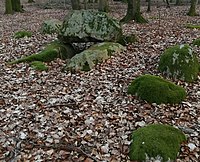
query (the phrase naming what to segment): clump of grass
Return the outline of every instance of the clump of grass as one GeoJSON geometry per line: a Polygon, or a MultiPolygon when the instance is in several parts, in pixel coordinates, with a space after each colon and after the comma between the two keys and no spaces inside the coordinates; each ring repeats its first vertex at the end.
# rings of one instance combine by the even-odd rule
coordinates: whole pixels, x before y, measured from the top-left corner
{"type": "Polygon", "coordinates": [[[39,61],[35,61],[31,62],[31,67],[36,70],[41,71],[47,71],[48,69],[48,68],[43,62],[39,61]]]}
{"type": "Polygon", "coordinates": [[[31,37],[32,35],[33,34],[29,31],[19,31],[14,34],[14,38],[19,39],[20,38],[27,37],[31,37]]]}
{"type": "Polygon", "coordinates": [[[130,147],[129,156],[131,160],[141,161],[154,160],[154,161],[159,160],[163,162],[171,161],[175,161],[177,157],[178,151],[179,153],[181,143],[185,141],[186,141],[186,137],[180,130],[173,127],[169,125],[159,124],[153,124],[142,128],[140,128],[132,133],[132,142],[130,147]]]}

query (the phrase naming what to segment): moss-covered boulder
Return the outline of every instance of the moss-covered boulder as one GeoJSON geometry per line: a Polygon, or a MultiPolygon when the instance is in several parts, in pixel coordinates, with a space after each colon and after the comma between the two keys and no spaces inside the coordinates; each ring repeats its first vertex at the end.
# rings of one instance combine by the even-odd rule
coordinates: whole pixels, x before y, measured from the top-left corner
{"type": "Polygon", "coordinates": [[[35,61],[48,62],[55,60],[57,58],[64,59],[62,60],[69,59],[75,55],[75,51],[71,45],[67,44],[66,45],[61,43],[61,42],[56,41],[54,42],[49,44],[45,49],[40,52],[36,54],[33,54],[29,56],[22,57],[21,59],[15,60],[11,62],[8,63],[10,64],[14,64],[24,62],[31,62],[35,61]]]}
{"type": "Polygon", "coordinates": [[[99,42],[106,41],[117,42],[118,40],[122,35],[122,30],[119,22],[116,20],[108,16],[106,13],[93,10],[74,10],[66,16],[60,31],[59,36],[58,34],[59,39],[67,43],[84,42],[99,42]]]}
{"type": "Polygon", "coordinates": [[[31,62],[31,67],[36,70],[41,71],[47,71],[48,69],[48,68],[43,62],[39,61],[35,61],[31,62]]]}
{"type": "Polygon", "coordinates": [[[140,99],[145,100],[150,103],[155,103],[159,104],[163,103],[168,104],[166,103],[172,104],[179,103],[186,97],[186,93],[184,89],[184,88],[181,87],[176,85],[173,83],[165,80],[157,76],[149,75],[144,75],[142,76],[141,76],[132,81],[128,88],[128,94],[130,94],[138,96],[140,99]]]}
{"type": "Polygon", "coordinates": [[[186,141],[186,138],[184,134],[179,130],[173,127],[168,125],[158,124],[153,124],[142,128],[140,128],[132,133],[132,142],[130,147],[129,156],[131,160],[142,161],[156,161],[156,160],[164,162],[175,161],[180,150],[180,146],[182,142],[186,141]]]}
{"type": "Polygon", "coordinates": [[[109,42],[105,42],[97,44],[96,44],[92,46],[88,49],[80,53],[75,55],[70,61],[67,66],[66,69],[72,71],[72,72],[79,71],[88,71],[92,69],[95,65],[104,61],[109,58],[114,53],[120,52],[125,49],[124,48],[121,44],[109,42]]]}
{"type": "Polygon", "coordinates": [[[197,46],[200,47],[200,38],[196,39],[192,42],[192,44],[197,46]]]}
{"type": "Polygon", "coordinates": [[[20,38],[27,37],[31,37],[32,36],[32,32],[23,30],[24,31],[19,31],[15,33],[14,34],[14,38],[19,39],[20,38]]]}
{"type": "Polygon", "coordinates": [[[49,20],[45,20],[42,24],[40,31],[44,34],[49,34],[58,33],[62,24],[62,21],[61,21],[57,19],[51,19],[49,20]]]}
{"type": "Polygon", "coordinates": [[[176,45],[165,50],[163,54],[161,55],[158,68],[161,73],[165,76],[175,79],[183,80],[184,81],[188,82],[192,82],[196,80],[198,76],[199,68],[199,63],[196,54],[194,53],[189,45],[176,45]]]}

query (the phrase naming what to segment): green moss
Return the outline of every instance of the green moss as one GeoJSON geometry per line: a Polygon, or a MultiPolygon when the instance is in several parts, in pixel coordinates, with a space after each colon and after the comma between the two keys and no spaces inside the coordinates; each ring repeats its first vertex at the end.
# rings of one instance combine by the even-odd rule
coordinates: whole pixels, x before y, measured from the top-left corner
{"type": "Polygon", "coordinates": [[[186,27],[192,29],[200,29],[200,25],[188,24],[187,23],[186,27]]]}
{"type": "Polygon", "coordinates": [[[196,80],[198,76],[199,68],[199,63],[197,57],[192,50],[189,45],[176,45],[165,50],[163,54],[162,54],[160,58],[158,70],[165,76],[169,77],[173,79],[179,79],[188,82],[192,82],[196,80]]]}
{"type": "Polygon", "coordinates": [[[131,160],[144,161],[150,160],[151,159],[155,161],[157,159],[158,161],[158,159],[163,162],[167,162],[168,160],[172,161],[176,161],[177,155],[180,149],[180,144],[185,141],[186,141],[186,138],[184,134],[179,130],[173,127],[168,125],[158,124],[153,124],[148,126],[141,128],[137,130],[132,133],[132,143],[131,143],[129,155],[131,160]]]}
{"type": "Polygon", "coordinates": [[[192,42],[194,46],[195,45],[199,47],[200,47],[200,38],[198,39],[197,39],[192,42]]]}
{"type": "Polygon", "coordinates": [[[155,103],[159,104],[164,103],[171,103],[169,104],[179,103],[186,97],[186,93],[184,89],[182,87],[178,86],[171,82],[165,80],[159,77],[151,75],[144,75],[142,76],[141,76],[132,81],[128,88],[128,94],[130,94],[138,96],[140,99],[145,100],[150,103],[155,103]]]}
{"type": "Polygon", "coordinates": [[[60,58],[64,60],[67,59],[72,58],[70,57],[74,56],[75,52],[72,46],[70,45],[65,45],[59,42],[56,41],[50,44],[43,50],[40,53],[31,55],[11,62],[8,64],[14,64],[24,62],[31,62],[35,61],[48,62],[52,61],[57,58],[60,58]]]}
{"type": "Polygon", "coordinates": [[[122,35],[122,36],[117,42],[123,45],[131,44],[136,42],[138,39],[136,35],[132,34],[133,35],[122,35]]]}
{"type": "Polygon", "coordinates": [[[35,61],[31,63],[31,67],[35,69],[36,70],[43,71],[47,71],[48,69],[48,68],[43,62],[39,61],[35,61]]]}
{"type": "Polygon", "coordinates": [[[22,38],[25,37],[31,37],[32,35],[32,33],[28,31],[19,31],[15,33],[14,36],[16,39],[22,38]]]}

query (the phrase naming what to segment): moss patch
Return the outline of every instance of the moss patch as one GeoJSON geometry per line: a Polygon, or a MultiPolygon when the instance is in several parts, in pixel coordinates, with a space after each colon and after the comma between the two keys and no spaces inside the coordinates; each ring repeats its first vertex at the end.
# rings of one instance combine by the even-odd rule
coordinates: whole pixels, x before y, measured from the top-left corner
{"type": "Polygon", "coordinates": [[[180,144],[185,141],[186,141],[186,138],[184,134],[179,130],[173,127],[168,125],[157,124],[154,124],[141,128],[137,130],[132,133],[132,143],[131,143],[129,155],[131,160],[135,160],[142,161],[149,160],[151,159],[155,161],[156,159],[165,162],[169,160],[172,161],[176,160],[178,152],[179,152],[180,148],[180,144]]]}
{"type": "Polygon", "coordinates": [[[159,104],[164,103],[171,103],[169,104],[179,103],[186,97],[186,93],[184,89],[183,88],[161,78],[156,76],[150,75],[144,75],[137,78],[129,85],[128,90],[128,94],[130,94],[138,96],[140,99],[145,100],[150,103],[155,103],[159,104]]]}
{"type": "Polygon", "coordinates": [[[80,71],[88,71],[92,69],[95,65],[104,61],[108,59],[112,54],[116,52],[120,52],[125,49],[124,48],[123,46],[117,43],[108,42],[104,42],[102,43],[96,44],[92,46],[88,49],[74,56],[70,61],[66,68],[68,70],[73,71],[71,72],[80,71]]]}
{"type": "Polygon", "coordinates": [[[132,34],[133,35],[123,35],[117,42],[125,46],[125,45],[135,43],[137,40],[138,42],[138,39],[136,35],[132,34]]]}
{"type": "Polygon", "coordinates": [[[186,28],[195,29],[200,29],[200,25],[188,24],[187,23],[186,28]]]}
{"type": "Polygon", "coordinates": [[[199,63],[197,57],[192,50],[188,45],[176,45],[165,50],[160,59],[159,64],[158,70],[165,76],[169,77],[173,79],[179,79],[188,82],[192,82],[196,80],[198,76],[199,68],[199,63]]]}
{"type": "Polygon", "coordinates": [[[57,58],[66,59],[68,59],[75,55],[75,52],[72,46],[70,45],[65,45],[61,43],[56,41],[48,45],[44,50],[37,54],[35,54],[25,57],[22,58],[11,62],[8,64],[14,64],[24,62],[31,62],[35,61],[48,62],[52,61],[57,58]]]}
{"type": "Polygon", "coordinates": [[[20,38],[27,37],[31,37],[32,35],[33,34],[29,31],[19,31],[14,34],[14,38],[19,39],[20,38]]]}
{"type": "Polygon", "coordinates": [[[197,39],[192,42],[194,46],[195,45],[199,47],[200,47],[200,38],[198,39],[197,39]]]}
{"type": "Polygon", "coordinates": [[[31,67],[35,69],[36,70],[43,71],[47,71],[48,69],[48,68],[43,62],[39,61],[35,61],[31,63],[31,67]]]}

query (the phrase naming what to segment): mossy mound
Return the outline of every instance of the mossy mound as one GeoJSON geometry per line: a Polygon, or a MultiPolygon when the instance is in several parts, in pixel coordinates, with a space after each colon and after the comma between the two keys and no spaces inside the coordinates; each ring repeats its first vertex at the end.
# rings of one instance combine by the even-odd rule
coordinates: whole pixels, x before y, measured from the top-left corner
{"type": "Polygon", "coordinates": [[[47,71],[48,69],[48,68],[43,62],[39,61],[34,61],[31,63],[31,67],[36,70],[41,71],[47,71]]]}
{"type": "Polygon", "coordinates": [[[32,36],[32,32],[28,31],[19,31],[14,34],[14,38],[19,39],[20,38],[27,37],[31,37],[32,36]]]}
{"type": "Polygon", "coordinates": [[[72,46],[68,44],[69,45],[65,45],[59,42],[56,41],[50,44],[43,50],[39,53],[37,54],[33,54],[11,62],[8,64],[14,64],[24,62],[31,62],[35,61],[48,62],[55,60],[57,58],[64,59],[62,60],[69,59],[75,55],[75,52],[72,46]]]}
{"type": "Polygon", "coordinates": [[[42,25],[40,31],[44,34],[49,34],[58,33],[61,27],[62,23],[60,20],[56,19],[51,19],[49,20],[45,20],[42,25]]]}
{"type": "Polygon", "coordinates": [[[197,39],[192,42],[194,46],[195,45],[199,47],[200,47],[200,38],[197,39]]]}
{"type": "Polygon", "coordinates": [[[131,160],[143,161],[154,160],[154,161],[159,160],[163,162],[171,161],[175,161],[179,152],[181,143],[187,140],[184,134],[179,130],[173,127],[168,125],[158,124],[153,124],[142,128],[140,128],[132,133],[132,142],[130,148],[129,156],[131,160]]]}
{"type": "Polygon", "coordinates": [[[92,69],[95,65],[104,61],[108,59],[112,54],[118,52],[120,52],[125,49],[124,48],[121,44],[109,42],[104,42],[102,43],[96,44],[92,46],[88,49],[74,56],[70,61],[66,68],[68,70],[73,72],[78,71],[88,71],[92,69]]]}
{"type": "Polygon", "coordinates": [[[129,85],[128,90],[128,94],[130,94],[138,96],[140,99],[145,100],[150,103],[155,103],[159,104],[163,103],[168,104],[166,103],[172,104],[179,103],[186,97],[186,93],[184,89],[184,88],[181,87],[176,85],[173,83],[165,80],[157,76],[149,75],[144,75],[137,78],[129,85]]]}
{"type": "Polygon", "coordinates": [[[192,82],[196,80],[198,76],[199,68],[199,63],[196,55],[192,50],[189,45],[176,45],[165,50],[163,54],[162,54],[160,58],[158,70],[165,76],[169,77],[173,79],[179,79],[188,82],[192,82]]]}
{"type": "Polygon", "coordinates": [[[70,43],[89,42],[100,42],[104,41],[111,42],[117,42],[122,35],[122,30],[119,21],[116,20],[110,17],[104,12],[99,12],[95,10],[74,10],[68,14],[65,18],[58,36],[60,40],[61,40],[66,43],[70,43]]]}

